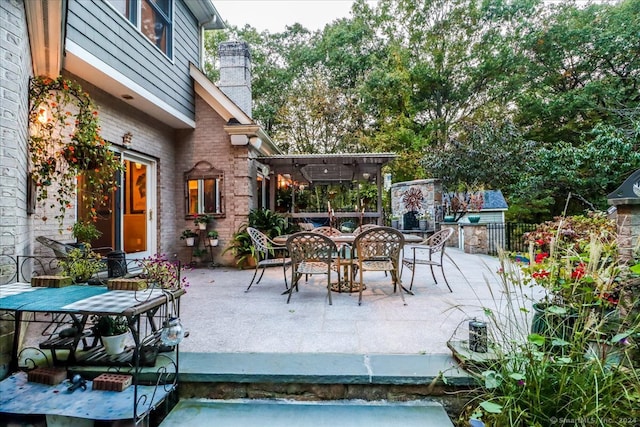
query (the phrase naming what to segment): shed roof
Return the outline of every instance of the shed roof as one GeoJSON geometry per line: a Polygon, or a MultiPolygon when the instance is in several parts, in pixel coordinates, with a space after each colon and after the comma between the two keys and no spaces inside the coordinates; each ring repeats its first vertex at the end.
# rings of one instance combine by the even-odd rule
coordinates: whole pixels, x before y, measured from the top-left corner
{"type": "Polygon", "coordinates": [[[508,209],[508,205],[501,191],[502,190],[484,190],[484,199],[483,210],[504,210],[508,209]]]}

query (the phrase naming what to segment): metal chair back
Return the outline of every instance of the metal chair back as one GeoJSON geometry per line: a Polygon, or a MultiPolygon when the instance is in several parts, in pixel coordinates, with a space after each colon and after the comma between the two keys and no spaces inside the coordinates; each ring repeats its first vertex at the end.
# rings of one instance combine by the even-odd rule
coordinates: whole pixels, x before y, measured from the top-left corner
{"type": "Polygon", "coordinates": [[[335,228],[327,226],[320,226],[322,227],[317,227],[312,230],[312,232],[326,236],[337,236],[342,234],[343,233],[339,230],[335,228]]]}
{"type": "Polygon", "coordinates": [[[294,289],[297,291],[300,278],[304,275],[313,274],[327,274],[327,288],[329,304],[332,304],[331,295],[331,285],[330,281],[332,268],[337,250],[336,244],[327,236],[313,232],[300,232],[292,235],[287,239],[286,246],[289,252],[292,264],[292,284],[287,301],[288,304],[294,289]]]}
{"type": "MultiPolygon", "coordinates": [[[[362,285],[364,271],[386,271],[390,272],[394,288],[394,293],[400,286],[400,293],[404,304],[404,297],[402,287],[400,282],[399,265],[401,252],[404,245],[404,237],[402,233],[395,229],[388,227],[375,227],[364,231],[356,236],[353,245],[353,250],[357,259],[357,264],[359,271],[360,281],[362,285]]],[[[362,296],[362,290],[364,286],[360,286],[359,304],[361,304],[362,296]]]]}
{"type": "Polygon", "coordinates": [[[355,229],[353,232],[356,235],[360,234],[362,232],[372,228],[379,227],[379,225],[377,224],[363,224],[355,229]]]}
{"type": "Polygon", "coordinates": [[[403,259],[403,265],[410,269],[412,273],[411,281],[409,289],[412,290],[416,267],[418,265],[428,265],[435,283],[437,284],[437,280],[434,273],[433,267],[440,267],[445,283],[450,291],[452,292],[444,271],[443,260],[447,240],[453,235],[454,231],[452,228],[445,228],[435,233],[418,245],[413,245],[409,247],[409,251],[405,251],[405,255],[403,259]]]}
{"type": "Polygon", "coordinates": [[[255,280],[259,269],[262,269],[261,274],[256,283],[259,283],[263,276],[266,267],[275,266],[282,266],[285,283],[285,288],[288,289],[286,273],[286,266],[290,264],[291,260],[286,255],[286,247],[282,245],[277,244],[266,235],[257,229],[252,227],[247,227],[247,231],[254,247],[254,251],[256,258],[256,264],[254,274],[245,292],[248,292],[255,280]],[[280,257],[274,256],[279,252],[283,255],[280,257]]]}

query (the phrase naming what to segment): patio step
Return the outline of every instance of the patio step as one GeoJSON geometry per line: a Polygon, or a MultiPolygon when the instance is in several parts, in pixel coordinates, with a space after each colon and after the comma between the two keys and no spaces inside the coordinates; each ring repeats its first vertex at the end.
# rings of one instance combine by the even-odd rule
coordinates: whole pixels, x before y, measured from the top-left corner
{"type": "Polygon", "coordinates": [[[329,402],[310,402],[263,400],[240,400],[226,401],[203,399],[188,399],[180,401],[159,426],[163,427],[200,426],[222,425],[227,427],[272,426],[325,427],[352,427],[363,426],[370,427],[402,425],[406,427],[445,427],[453,425],[441,404],[433,402],[410,402],[398,403],[351,401],[329,402]]]}
{"type": "MultiPolygon", "coordinates": [[[[392,423],[371,424],[373,419],[388,420],[398,416],[409,419],[414,415],[423,422],[445,415],[446,420],[459,414],[465,399],[460,394],[447,392],[469,390],[474,382],[467,373],[459,369],[451,356],[446,354],[431,355],[312,353],[180,353],[180,402],[163,423],[163,427],[177,425],[192,415],[196,426],[200,418],[199,413],[220,412],[221,417],[234,417],[236,412],[260,414],[273,421],[272,425],[279,425],[278,420],[286,414],[295,413],[297,426],[298,416],[312,419],[314,425],[396,425],[392,423]],[[317,418],[316,413],[334,412],[335,407],[339,408],[337,413],[349,420],[353,420],[353,424],[338,423],[339,417],[317,418]],[[442,372],[447,376],[447,386],[443,384],[440,378],[442,372]],[[404,415],[392,415],[398,411],[404,415]]],[[[431,424],[408,423],[405,425],[453,425],[438,421],[431,424]]],[[[203,415],[202,419],[210,420],[212,416],[203,415]]],[[[236,425],[220,421],[222,425],[236,425]]]]}

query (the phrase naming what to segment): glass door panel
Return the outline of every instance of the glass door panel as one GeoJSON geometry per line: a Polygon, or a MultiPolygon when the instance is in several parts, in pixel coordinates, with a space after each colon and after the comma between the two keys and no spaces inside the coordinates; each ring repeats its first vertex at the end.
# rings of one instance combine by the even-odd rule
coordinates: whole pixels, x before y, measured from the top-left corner
{"type": "Polygon", "coordinates": [[[134,160],[124,159],[125,169],[123,184],[123,208],[122,213],[123,217],[123,249],[127,254],[137,258],[141,256],[145,256],[149,255],[151,251],[150,226],[151,211],[149,193],[150,195],[150,164],[139,160],[134,160]]]}

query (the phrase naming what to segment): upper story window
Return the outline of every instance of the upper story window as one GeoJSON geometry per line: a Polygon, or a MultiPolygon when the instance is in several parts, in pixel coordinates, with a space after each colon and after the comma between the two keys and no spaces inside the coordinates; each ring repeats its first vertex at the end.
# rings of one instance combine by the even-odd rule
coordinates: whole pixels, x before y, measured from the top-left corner
{"type": "Polygon", "coordinates": [[[157,47],[169,57],[172,57],[172,12],[173,0],[109,0],[113,7],[123,15],[143,34],[157,47]]]}

